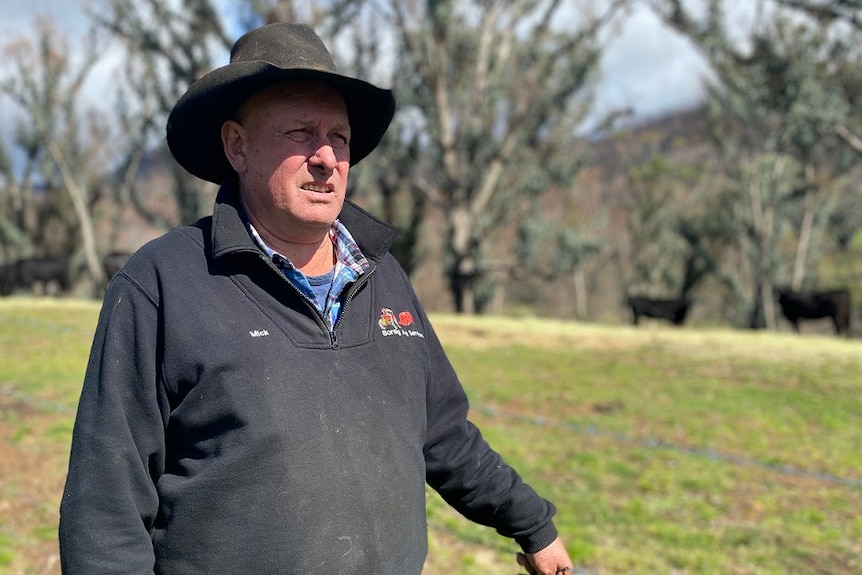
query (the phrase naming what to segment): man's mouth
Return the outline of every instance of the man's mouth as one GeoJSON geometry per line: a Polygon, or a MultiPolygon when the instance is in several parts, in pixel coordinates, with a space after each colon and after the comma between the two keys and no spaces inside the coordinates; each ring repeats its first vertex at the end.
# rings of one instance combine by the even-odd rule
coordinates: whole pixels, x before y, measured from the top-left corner
{"type": "Polygon", "coordinates": [[[300,186],[304,191],[308,191],[318,193],[328,194],[333,192],[333,188],[330,186],[322,184],[315,184],[307,184],[300,186]]]}

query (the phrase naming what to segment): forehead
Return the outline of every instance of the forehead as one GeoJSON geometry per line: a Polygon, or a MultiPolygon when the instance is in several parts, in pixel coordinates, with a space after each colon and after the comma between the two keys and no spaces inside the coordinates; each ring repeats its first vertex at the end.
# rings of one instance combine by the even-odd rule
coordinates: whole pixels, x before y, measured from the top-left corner
{"type": "Polygon", "coordinates": [[[267,87],[255,93],[244,102],[238,110],[237,117],[243,119],[256,112],[271,112],[276,110],[301,113],[324,112],[343,115],[346,122],[347,114],[347,109],[342,95],[337,89],[326,83],[317,81],[300,81],[280,82],[267,87]]]}

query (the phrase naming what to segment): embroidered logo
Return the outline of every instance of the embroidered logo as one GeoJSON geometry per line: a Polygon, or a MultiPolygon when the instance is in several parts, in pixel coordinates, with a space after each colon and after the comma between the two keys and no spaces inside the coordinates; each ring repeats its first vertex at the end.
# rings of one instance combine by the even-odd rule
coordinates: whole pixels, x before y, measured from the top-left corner
{"type": "Polygon", "coordinates": [[[263,329],[265,330],[253,330],[249,331],[249,333],[252,338],[256,338],[265,337],[270,335],[268,331],[268,330],[263,329]]]}
{"type": "Polygon", "coordinates": [[[381,309],[381,314],[378,323],[382,333],[385,336],[417,337],[424,338],[424,334],[418,330],[412,329],[406,329],[410,326],[413,325],[415,321],[411,312],[407,311],[403,311],[397,314],[391,309],[385,307],[381,309]]]}

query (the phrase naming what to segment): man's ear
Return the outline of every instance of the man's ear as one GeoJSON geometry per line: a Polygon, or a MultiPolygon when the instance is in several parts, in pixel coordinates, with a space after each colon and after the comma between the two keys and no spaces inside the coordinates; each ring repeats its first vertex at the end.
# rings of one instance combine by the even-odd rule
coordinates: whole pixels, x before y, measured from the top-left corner
{"type": "Polygon", "coordinates": [[[224,152],[226,157],[236,173],[243,173],[247,168],[246,143],[246,132],[243,126],[233,120],[228,120],[221,126],[221,136],[224,152]]]}

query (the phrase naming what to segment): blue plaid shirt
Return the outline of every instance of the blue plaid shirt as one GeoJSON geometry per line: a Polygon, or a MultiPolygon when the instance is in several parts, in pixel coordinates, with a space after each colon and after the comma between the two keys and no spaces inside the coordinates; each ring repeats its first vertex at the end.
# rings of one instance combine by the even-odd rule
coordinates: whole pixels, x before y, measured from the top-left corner
{"type": "Polygon", "coordinates": [[[268,246],[248,219],[243,215],[250,234],[257,246],[269,257],[288,279],[321,314],[331,332],[339,316],[343,300],[342,293],[348,285],[370,269],[370,264],[349,232],[339,220],[335,221],[329,232],[330,239],[335,247],[336,261],[332,285],[325,303],[322,307],[305,275],[300,271],[284,256],[268,246]]]}

